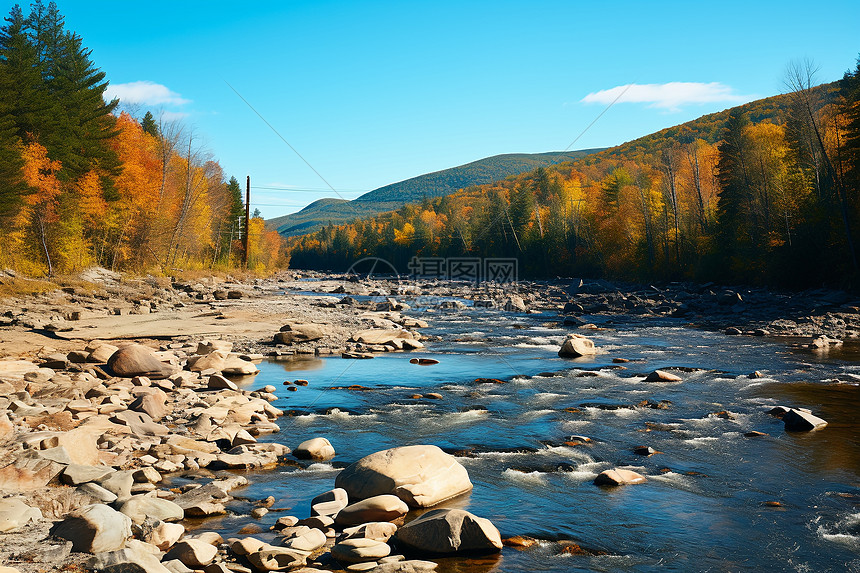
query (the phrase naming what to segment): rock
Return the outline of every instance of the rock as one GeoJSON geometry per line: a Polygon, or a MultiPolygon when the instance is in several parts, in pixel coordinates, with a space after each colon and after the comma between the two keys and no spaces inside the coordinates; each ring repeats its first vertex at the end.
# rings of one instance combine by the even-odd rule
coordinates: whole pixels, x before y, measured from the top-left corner
{"type": "Polygon", "coordinates": [[[65,484],[75,486],[90,482],[94,482],[104,478],[115,471],[113,468],[104,466],[93,466],[76,464],[72,464],[65,467],[60,477],[61,481],[65,484]]]}
{"type": "Polygon", "coordinates": [[[810,431],[822,428],[828,425],[826,421],[817,417],[810,413],[799,409],[789,409],[782,417],[786,431],[792,431],[797,432],[810,431]]]}
{"type": "Polygon", "coordinates": [[[374,453],[355,462],[338,474],[334,485],[346,490],[350,499],[363,499],[384,494],[394,494],[413,507],[429,507],[470,491],[472,486],[465,468],[452,456],[433,445],[415,445],[394,448],[374,453]]]}
{"type": "Polygon", "coordinates": [[[318,340],[324,338],[327,334],[326,330],[319,325],[313,324],[286,324],[274,335],[273,340],[275,343],[288,345],[294,342],[306,342],[318,340]]]}
{"type": "Polygon", "coordinates": [[[131,527],[131,518],[103,504],[93,504],[69,513],[63,520],[55,524],[51,529],[51,534],[57,537],[69,540],[73,543],[73,550],[79,552],[98,553],[117,550],[123,548],[127,539],[132,536],[131,527]]]}
{"type": "Polygon", "coordinates": [[[4,533],[12,531],[25,525],[32,520],[35,521],[42,519],[42,512],[37,508],[28,506],[19,499],[11,498],[0,499],[0,533],[4,533]]]}
{"type": "Polygon", "coordinates": [[[209,377],[207,384],[208,389],[213,390],[227,389],[237,391],[239,387],[233,382],[221,375],[214,374],[209,377]]]}
{"type": "Polygon", "coordinates": [[[420,551],[443,554],[468,551],[498,551],[503,547],[499,530],[487,519],[478,517],[466,511],[457,509],[438,509],[429,511],[399,529],[394,537],[398,542],[420,551]]]}
{"type": "Polygon", "coordinates": [[[340,562],[349,563],[355,563],[371,561],[375,561],[389,555],[391,551],[390,546],[386,543],[370,539],[356,538],[354,539],[348,539],[336,544],[331,550],[332,556],[340,562]]]}
{"type": "Polygon", "coordinates": [[[386,542],[392,537],[397,530],[397,526],[393,523],[389,522],[370,522],[361,525],[343,529],[344,539],[359,538],[373,539],[377,541],[386,542]]]}
{"type": "Polygon", "coordinates": [[[107,363],[108,368],[118,377],[129,378],[137,376],[145,376],[151,379],[165,379],[174,373],[175,369],[171,366],[159,360],[151,349],[141,345],[133,344],[122,348],[112,354],[107,363]]]}
{"type": "Polygon", "coordinates": [[[301,535],[296,536],[289,539],[284,543],[285,547],[298,551],[306,552],[310,553],[322,547],[326,544],[327,540],[325,533],[319,529],[315,528],[309,528],[309,530],[301,535]]]}
{"type": "Polygon", "coordinates": [[[184,518],[184,510],[174,502],[156,497],[138,495],[130,498],[121,505],[119,511],[129,516],[134,524],[142,524],[147,517],[163,521],[178,521],[184,518]]]}
{"type": "Polygon", "coordinates": [[[164,557],[165,560],[177,559],[187,566],[193,569],[198,569],[204,567],[212,562],[217,554],[217,547],[203,541],[192,539],[188,539],[177,542],[164,557]]]}
{"type": "Polygon", "coordinates": [[[527,309],[524,300],[520,296],[512,295],[506,299],[503,305],[504,310],[510,312],[526,312],[527,309]]]}
{"type": "Polygon", "coordinates": [[[408,512],[409,508],[405,502],[395,495],[384,494],[365,499],[347,506],[336,515],[335,522],[340,526],[350,526],[375,521],[393,521],[402,517],[408,512]]]}
{"type": "Polygon", "coordinates": [[[7,493],[29,491],[43,487],[56,477],[64,469],[65,465],[45,458],[20,456],[12,463],[0,468],[0,491],[7,493]]]}
{"type": "Polygon", "coordinates": [[[195,354],[200,355],[205,355],[217,350],[227,353],[231,352],[233,347],[233,343],[229,341],[219,340],[206,340],[198,342],[195,354]]]}
{"type": "Polygon", "coordinates": [[[286,569],[292,567],[297,567],[305,565],[307,561],[307,553],[285,548],[274,547],[266,545],[260,550],[250,554],[247,557],[252,566],[261,571],[277,571],[286,569]]]}
{"type": "Polygon", "coordinates": [[[246,556],[252,553],[259,551],[265,547],[267,544],[253,537],[249,537],[235,540],[230,544],[230,550],[235,554],[241,556],[246,556]]]}
{"type": "Polygon", "coordinates": [[[214,350],[206,355],[195,357],[190,357],[188,361],[188,368],[191,372],[220,371],[222,370],[230,354],[222,350],[214,350]]]}
{"type": "Polygon", "coordinates": [[[630,470],[616,468],[601,472],[594,480],[595,485],[615,486],[639,484],[647,481],[645,477],[637,473],[630,470]]]}
{"type": "Polygon", "coordinates": [[[177,523],[156,522],[143,536],[143,541],[152,544],[162,551],[166,551],[173,545],[181,539],[185,532],[184,525],[177,523]]]}
{"type": "Polygon", "coordinates": [[[734,327],[730,327],[725,329],[724,334],[730,336],[737,336],[742,334],[742,331],[738,328],[734,327]]]}
{"type": "Polygon", "coordinates": [[[77,489],[78,492],[100,502],[107,504],[115,502],[117,499],[117,495],[95,483],[90,483],[81,484],[77,489]]]}
{"type": "Polygon", "coordinates": [[[591,340],[584,336],[576,334],[569,334],[562,344],[560,349],[558,355],[562,357],[573,357],[590,356],[596,354],[597,350],[594,344],[591,340]]]}
{"type": "Polygon", "coordinates": [[[129,410],[114,413],[110,419],[114,423],[127,426],[134,435],[141,436],[165,436],[169,433],[169,429],[165,426],[157,423],[147,414],[143,412],[136,412],[129,410]]]}
{"type": "Polygon", "coordinates": [[[110,344],[102,343],[96,346],[89,354],[87,358],[87,362],[92,363],[103,364],[107,363],[110,358],[119,348],[110,344]]]}
{"type": "Polygon", "coordinates": [[[111,473],[98,481],[98,485],[117,495],[119,501],[123,502],[131,497],[131,489],[134,483],[133,477],[135,470],[125,470],[111,473]]]}
{"type": "Polygon", "coordinates": [[[128,405],[128,409],[133,411],[145,413],[155,422],[160,421],[168,412],[165,404],[166,396],[159,390],[160,396],[154,393],[149,393],[140,395],[128,405]]]}
{"type": "Polygon", "coordinates": [[[674,374],[661,370],[655,370],[646,377],[644,381],[647,382],[679,382],[683,379],[674,374]]]}
{"type": "Polygon", "coordinates": [[[311,504],[311,515],[333,516],[349,505],[347,492],[341,488],[334,489],[319,495],[312,499],[311,504]]]}
{"type": "Polygon", "coordinates": [[[336,453],[330,442],[326,438],[318,437],[304,441],[293,451],[293,455],[298,459],[329,460],[335,457],[336,453]]]}
{"type": "Polygon", "coordinates": [[[745,433],[744,434],[745,437],[758,437],[767,436],[768,434],[758,431],[750,431],[745,433]]]}
{"type": "Polygon", "coordinates": [[[236,356],[231,355],[226,360],[221,370],[222,374],[227,375],[241,376],[248,375],[255,375],[260,371],[252,362],[244,360],[236,356]]]}
{"type": "Polygon", "coordinates": [[[143,542],[130,542],[128,547],[112,551],[98,553],[87,562],[87,567],[92,570],[110,573],[171,573],[160,561],[160,555],[158,549],[143,542]]]}
{"type": "Polygon", "coordinates": [[[260,519],[270,512],[266,507],[259,507],[251,510],[250,516],[256,519],[260,519]]]}
{"type": "Polygon", "coordinates": [[[395,339],[404,338],[410,339],[414,337],[408,332],[401,329],[367,329],[356,332],[352,335],[350,340],[370,345],[385,344],[395,339]]]}

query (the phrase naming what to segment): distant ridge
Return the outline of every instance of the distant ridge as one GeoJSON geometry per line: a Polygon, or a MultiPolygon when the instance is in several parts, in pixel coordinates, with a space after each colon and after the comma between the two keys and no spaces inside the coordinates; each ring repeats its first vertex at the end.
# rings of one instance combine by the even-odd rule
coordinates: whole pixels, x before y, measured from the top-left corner
{"type": "Polygon", "coordinates": [[[420,201],[425,198],[445,196],[467,187],[491,183],[541,167],[575,160],[604,150],[600,148],[563,152],[551,152],[532,154],[504,154],[482,159],[459,166],[422,175],[375,189],[351,201],[329,198],[317,200],[298,212],[265,221],[267,227],[276,230],[283,236],[295,236],[310,233],[330,223],[341,224],[356,219],[396,209],[406,204],[420,201]]]}

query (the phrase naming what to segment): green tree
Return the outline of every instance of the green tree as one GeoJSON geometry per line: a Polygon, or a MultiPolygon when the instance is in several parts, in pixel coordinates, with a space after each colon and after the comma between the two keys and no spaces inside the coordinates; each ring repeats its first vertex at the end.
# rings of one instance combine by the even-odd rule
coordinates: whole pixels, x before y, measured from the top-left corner
{"type": "Polygon", "coordinates": [[[723,132],[722,141],[718,146],[719,156],[717,167],[717,175],[721,191],[717,205],[719,247],[731,266],[737,266],[740,256],[748,249],[752,242],[752,231],[748,217],[752,210],[749,207],[750,178],[749,173],[749,143],[746,130],[750,123],[748,117],[739,109],[735,109],[728,119],[723,132]]]}
{"type": "Polygon", "coordinates": [[[152,113],[148,110],[140,122],[142,128],[144,132],[149,134],[156,138],[159,137],[158,125],[157,124],[152,113]]]}

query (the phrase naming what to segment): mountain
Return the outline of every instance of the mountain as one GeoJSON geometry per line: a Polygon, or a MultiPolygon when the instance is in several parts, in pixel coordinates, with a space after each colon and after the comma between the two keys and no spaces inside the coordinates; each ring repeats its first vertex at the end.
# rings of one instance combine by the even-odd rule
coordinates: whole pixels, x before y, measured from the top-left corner
{"type": "Polygon", "coordinates": [[[515,271],[521,277],[591,276],[639,281],[684,280],[785,285],[802,288],[828,281],[841,285],[860,277],[855,245],[860,219],[860,135],[860,69],[845,80],[763,99],[695,119],[572,161],[539,168],[489,184],[466,187],[447,196],[411,204],[348,224],[287,240],[291,268],[345,270],[360,256],[374,256],[405,272],[416,268],[415,258],[433,260],[435,276],[461,276],[463,265],[445,268],[446,261],[517,260],[515,271]]]}
{"type": "Polygon", "coordinates": [[[265,221],[267,228],[275,229],[283,236],[297,236],[312,232],[330,223],[338,224],[396,209],[406,204],[420,201],[425,198],[433,198],[445,196],[467,187],[491,183],[541,167],[579,159],[603,149],[588,149],[566,152],[551,152],[532,154],[506,154],[494,156],[451,168],[422,175],[378,188],[363,195],[352,201],[328,198],[315,201],[298,212],[265,221]]]}

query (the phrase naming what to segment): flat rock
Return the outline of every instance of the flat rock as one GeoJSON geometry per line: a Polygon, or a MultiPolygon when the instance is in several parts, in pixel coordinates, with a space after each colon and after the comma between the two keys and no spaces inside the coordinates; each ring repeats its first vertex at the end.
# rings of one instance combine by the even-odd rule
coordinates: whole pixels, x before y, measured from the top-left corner
{"type": "Polygon", "coordinates": [[[390,494],[384,494],[365,499],[350,505],[341,510],[337,515],[335,521],[338,525],[351,526],[374,521],[393,521],[405,515],[409,509],[408,505],[398,497],[390,494]]]}
{"type": "Polygon", "coordinates": [[[339,473],[335,481],[335,486],[346,490],[350,499],[364,499],[378,495],[391,494],[398,496],[412,507],[429,507],[470,491],[472,486],[465,468],[452,456],[433,445],[415,445],[395,448],[374,453],[355,462],[339,473]]]}
{"type": "Polygon", "coordinates": [[[393,523],[389,522],[370,522],[361,525],[344,529],[343,532],[345,539],[360,538],[373,539],[377,541],[387,542],[394,534],[397,530],[397,526],[393,523]]]}
{"type": "Polygon", "coordinates": [[[60,477],[61,481],[68,485],[76,486],[84,483],[97,481],[114,472],[114,468],[103,466],[94,466],[75,464],[71,464],[64,469],[60,477]]]}
{"type": "Polygon", "coordinates": [[[387,543],[365,538],[354,538],[345,540],[333,546],[331,550],[332,556],[340,562],[349,563],[357,563],[362,562],[375,561],[389,555],[391,551],[390,547],[387,543]]]}
{"type": "Polygon", "coordinates": [[[647,382],[679,382],[683,379],[674,374],[661,370],[655,370],[646,377],[644,381],[647,382]]]}
{"type": "Polygon", "coordinates": [[[615,486],[639,484],[647,481],[645,477],[638,473],[630,470],[616,468],[601,472],[594,480],[595,485],[615,486]]]}
{"type": "Polygon", "coordinates": [[[438,554],[444,554],[473,551],[484,552],[502,550],[502,541],[498,529],[488,520],[474,515],[464,510],[454,509],[439,509],[429,511],[399,529],[394,537],[398,542],[420,551],[438,554]]]}
{"type": "Polygon", "coordinates": [[[160,555],[158,549],[153,547],[154,551],[150,550],[148,544],[139,541],[130,543],[128,547],[122,549],[106,552],[97,553],[87,563],[88,569],[109,573],[170,573],[170,570],[160,563],[160,555]]]}
{"type": "Polygon", "coordinates": [[[794,432],[810,431],[822,428],[828,425],[826,421],[813,415],[809,412],[797,409],[790,409],[782,415],[785,431],[796,431],[794,432]]]}
{"type": "Polygon", "coordinates": [[[10,498],[0,499],[0,533],[4,533],[15,530],[25,525],[32,520],[35,521],[42,519],[42,513],[38,508],[30,507],[19,499],[10,498]]]}
{"type": "Polygon", "coordinates": [[[373,570],[374,573],[429,573],[435,571],[438,566],[437,562],[421,560],[403,560],[403,561],[380,563],[373,570]]]}
{"type": "Polygon", "coordinates": [[[136,495],[128,499],[120,506],[119,511],[129,516],[134,524],[142,524],[148,517],[166,522],[173,521],[178,521],[184,519],[184,511],[180,506],[173,502],[166,499],[141,495],[136,495]]]}
{"type": "Polygon", "coordinates": [[[361,343],[374,345],[377,344],[385,344],[395,339],[404,338],[413,338],[410,332],[399,329],[367,329],[356,332],[351,336],[350,340],[361,343]]]}
{"type": "Polygon", "coordinates": [[[307,553],[285,548],[266,546],[264,548],[248,555],[247,558],[251,565],[260,571],[277,571],[295,567],[304,566],[307,562],[307,553]]]}

